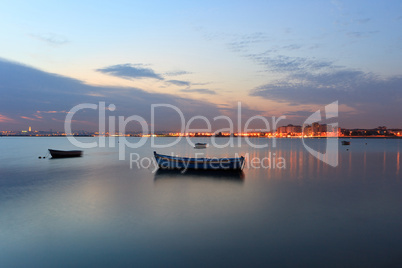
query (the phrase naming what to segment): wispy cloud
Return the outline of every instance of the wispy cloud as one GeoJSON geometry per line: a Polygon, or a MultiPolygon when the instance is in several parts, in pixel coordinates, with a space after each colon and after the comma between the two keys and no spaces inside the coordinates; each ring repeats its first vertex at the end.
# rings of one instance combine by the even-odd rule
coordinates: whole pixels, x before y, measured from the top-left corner
{"type": "Polygon", "coordinates": [[[0,123],[7,123],[14,122],[14,120],[4,115],[0,114],[0,123]]]}
{"type": "Polygon", "coordinates": [[[122,64],[114,65],[103,68],[97,69],[96,71],[114,76],[126,79],[152,78],[160,80],[163,80],[163,77],[153,71],[152,69],[143,67],[145,65],[139,64],[132,64],[126,63],[128,64],[122,64]]]}
{"type": "Polygon", "coordinates": [[[40,113],[45,114],[50,114],[63,113],[67,113],[67,111],[58,111],[52,110],[50,111],[36,111],[37,114],[42,114],[40,113]]]}
{"type": "Polygon", "coordinates": [[[231,51],[236,52],[243,52],[247,51],[250,45],[256,44],[264,42],[271,40],[271,39],[266,33],[260,32],[256,32],[254,33],[242,35],[237,35],[233,36],[231,41],[227,43],[227,45],[231,51]]]}
{"type": "Polygon", "coordinates": [[[303,47],[301,46],[303,45],[297,44],[289,44],[291,45],[282,46],[282,49],[289,50],[297,50],[303,47]]]}
{"type": "Polygon", "coordinates": [[[48,34],[30,34],[31,37],[40,41],[47,43],[48,45],[55,46],[59,46],[65,44],[69,42],[67,38],[61,35],[50,33],[46,33],[48,34]]]}
{"type": "Polygon", "coordinates": [[[193,74],[190,72],[184,71],[178,70],[180,71],[175,71],[167,72],[163,75],[170,76],[178,76],[182,75],[193,74]]]}
{"type": "Polygon", "coordinates": [[[192,83],[192,85],[200,85],[198,86],[211,84],[214,82],[201,82],[197,83],[192,83]]]}
{"type": "Polygon", "coordinates": [[[103,97],[105,97],[105,95],[95,92],[90,92],[86,94],[89,96],[96,97],[102,98],[103,97]]]}
{"type": "Polygon", "coordinates": [[[182,91],[180,92],[191,93],[208,94],[215,95],[216,93],[215,91],[208,89],[183,89],[179,91],[182,91]]]}
{"type": "Polygon", "coordinates": [[[38,121],[42,118],[36,118],[24,116],[20,116],[20,118],[27,120],[34,121],[38,121]]]}
{"type": "Polygon", "coordinates": [[[227,43],[229,49],[233,52],[239,53],[241,57],[247,58],[265,67],[265,71],[284,72],[292,72],[306,70],[315,71],[323,69],[336,67],[332,61],[328,60],[320,60],[313,57],[308,58],[306,57],[301,57],[289,56],[289,54],[297,50],[305,49],[312,50],[321,47],[317,44],[305,45],[296,42],[284,45],[278,40],[275,41],[273,38],[262,32],[258,32],[249,35],[235,36],[231,42],[227,43]],[[262,48],[266,48],[260,52],[256,51],[261,50],[262,48]]]}
{"type": "Polygon", "coordinates": [[[189,81],[173,80],[167,80],[166,82],[179,86],[190,86],[191,83],[189,81]]]}
{"type": "Polygon", "coordinates": [[[274,54],[270,52],[266,52],[258,54],[249,54],[245,56],[260,64],[264,66],[267,70],[277,72],[282,72],[317,71],[330,68],[334,68],[336,67],[332,61],[319,60],[312,58],[294,57],[283,55],[278,55],[274,54]]]}

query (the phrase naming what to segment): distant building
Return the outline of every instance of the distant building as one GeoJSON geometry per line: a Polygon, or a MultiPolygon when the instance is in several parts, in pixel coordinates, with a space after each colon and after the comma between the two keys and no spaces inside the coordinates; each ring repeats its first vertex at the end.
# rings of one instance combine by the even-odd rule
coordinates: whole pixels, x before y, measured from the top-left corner
{"type": "Polygon", "coordinates": [[[318,134],[320,131],[320,124],[318,122],[314,122],[312,125],[312,131],[314,136],[318,135],[318,134]]]}
{"type": "Polygon", "coordinates": [[[319,125],[319,131],[317,132],[322,133],[326,133],[328,130],[327,124],[321,124],[323,125],[319,125]]]}
{"type": "Polygon", "coordinates": [[[290,125],[278,127],[276,133],[279,134],[294,135],[301,134],[302,131],[302,127],[300,126],[294,126],[296,125],[288,124],[290,125]]]}
{"type": "Polygon", "coordinates": [[[305,136],[309,136],[313,133],[312,128],[312,126],[308,125],[304,125],[303,128],[303,135],[305,136]]]}

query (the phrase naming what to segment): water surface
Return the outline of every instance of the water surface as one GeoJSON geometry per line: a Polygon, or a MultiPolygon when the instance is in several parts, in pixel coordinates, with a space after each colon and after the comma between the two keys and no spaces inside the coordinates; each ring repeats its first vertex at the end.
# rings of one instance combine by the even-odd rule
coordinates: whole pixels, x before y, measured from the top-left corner
{"type": "MultiPolygon", "coordinates": [[[[114,147],[84,149],[84,157],[67,159],[38,159],[49,149],[77,149],[64,138],[26,137],[1,137],[0,143],[0,267],[113,267],[120,266],[143,267],[204,267],[208,266],[259,267],[401,267],[402,257],[402,189],[400,163],[401,143],[400,139],[353,139],[350,146],[339,146],[339,166],[332,167],[316,159],[307,152],[299,139],[277,139],[275,148],[270,139],[252,139],[253,143],[261,145],[268,144],[268,148],[254,148],[244,141],[232,148],[215,148],[211,146],[203,150],[195,150],[184,140],[169,148],[152,148],[150,141],[140,148],[127,148],[126,160],[118,160],[118,140],[113,141],[114,147]],[[257,168],[249,162],[242,173],[156,171],[151,160],[154,149],[161,153],[190,156],[194,155],[232,157],[236,154],[247,155],[248,159],[270,159],[271,168],[257,168]],[[142,160],[143,167],[130,162],[130,153],[138,154],[142,160]],[[286,162],[282,169],[272,164],[281,158],[286,162]]],[[[324,151],[326,139],[312,139],[307,141],[310,147],[324,151]]],[[[159,138],[154,141],[160,146],[175,141],[169,138],[159,138]]],[[[212,143],[207,138],[198,138],[191,141],[212,143]]],[[[79,138],[83,142],[96,141],[96,138],[79,138]]],[[[218,143],[224,144],[229,141],[223,137],[218,143]]],[[[132,143],[139,138],[129,138],[132,143]]]]}

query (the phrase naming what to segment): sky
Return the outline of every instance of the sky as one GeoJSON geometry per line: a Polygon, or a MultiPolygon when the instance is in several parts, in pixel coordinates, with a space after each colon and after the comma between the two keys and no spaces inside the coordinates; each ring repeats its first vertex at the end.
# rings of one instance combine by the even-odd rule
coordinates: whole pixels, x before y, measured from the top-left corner
{"type": "MultiPolygon", "coordinates": [[[[78,104],[103,102],[117,106],[115,111],[108,111],[107,116],[123,116],[140,115],[149,125],[152,119],[151,104],[169,104],[179,108],[187,120],[195,116],[204,116],[213,121],[213,117],[225,115],[237,122],[238,102],[242,104],[241,117],[244,121],[253,116],[275,117],[286,116],[279,125],[302,124],[309,115],[335,101],[339,104],[338,125],[347,128],[374,128],[382,124],[392,128],[402,128],[402,3],[398,1],[337,1],[118,1],[34,1],[2,0],[0,6],[0,130],[23,130],[31,126],[35,130],[63,130],[67,112],[78,104]]],[[[160,108],[153,123],[158,130],[177,130],[180,124],[179,118],[172,109],[160,108]]],[[[85,110],[75,114],[73,128],[93,131],[98,128],[98,113],[85,110]]],[[[223,121],[212,124],[213,129],[227,127],[223,121]]],[[[259,129],[262,125],[256,120],[251,126],[259,129]]],[[[195,120],[195,125],[203,126],[202,120],[195,120]]],[[[136,129],[138,124],[133,123],[130,128],[136,129]]]]}

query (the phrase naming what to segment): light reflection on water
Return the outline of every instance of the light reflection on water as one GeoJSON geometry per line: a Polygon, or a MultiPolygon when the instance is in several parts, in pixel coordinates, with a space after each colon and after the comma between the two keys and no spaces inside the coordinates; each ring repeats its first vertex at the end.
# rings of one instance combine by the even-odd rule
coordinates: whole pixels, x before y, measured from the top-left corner
{"type": "MultiPolygon", "coordinates": [[[[270,145],[264,149],[255,149],[243,141],[240,147],[218,149],[211,146],[204,150],[195,150],[183,141],[172,148],[155,149],[160,153],[191,156],[202,153],[206,156],[232,157],[237,153],[252,159],[284,159],[286,168],[253,168],[250,163],[242,172],[188,172],[155,170],[153,166],[130,169],[129,157],[124,161],[118,161],[118,147],[87,149],[82,158],[62,159],[37,159],[46,153],[47,148],[74,149],[65,138],[0,138],[1,155],[0,192],[0,267],[52,266],[56,267],[87,266],[107,267],[114,266],[225,266],[262,266],[375,267],[398,265],[402,262],[400,249],[402,214],[402,187],[400,177],[400,140],[382,139],[352,139],[351,146],[339,146],[339,167],[333,168],[308,154],[298,139],[277,139],[275,149],[271,140],[253,139],[254,143],[270,145]]],[[[148,143],[139,149],[127,149],[127,156],[132,152],[151,159],[153,150],[148,143]]],[[[325,139],[307,140],[312,149],[325,150],[325,139]]],[[[161,138],[158,143],[171,142],[170,138],[161,138]]],[[[201,142],[209,140],[200,138],[192,141],[201,142]]],[[[219,142],[226,143],[228,139],[222,138],[219,142]]],[[[81,138],[83,142],[94,138],[81,138]]],[[[137,138],[129,138],[133,143],[137,138]]]]}

